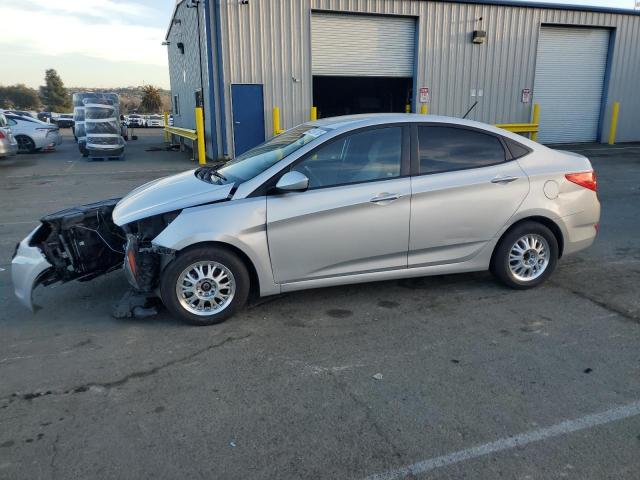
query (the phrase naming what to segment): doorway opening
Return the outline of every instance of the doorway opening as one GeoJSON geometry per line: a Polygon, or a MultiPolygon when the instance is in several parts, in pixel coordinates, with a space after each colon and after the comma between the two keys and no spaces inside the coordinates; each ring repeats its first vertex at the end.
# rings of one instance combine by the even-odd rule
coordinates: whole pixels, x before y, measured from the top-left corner
{"type": "Polygon", "coordinates": [[[406,111],[406,105],[411,103],[413,79],[404,77],[364,77],[332,76],[313,76],[313,105],[317,107],[319,118],[362,113],[402,113],[406,111]]]}

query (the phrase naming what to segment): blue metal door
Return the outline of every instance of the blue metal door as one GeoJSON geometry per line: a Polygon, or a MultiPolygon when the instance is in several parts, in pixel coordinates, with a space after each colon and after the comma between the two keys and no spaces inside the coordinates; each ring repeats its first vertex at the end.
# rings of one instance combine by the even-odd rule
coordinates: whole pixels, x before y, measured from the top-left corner
{"type": "Polygon", "coordinates": [[[263,142],[265,138],[263,89],[262,84],[231,84],[232,104],[233,126],[234,152],[236,156],[263,142]]]}

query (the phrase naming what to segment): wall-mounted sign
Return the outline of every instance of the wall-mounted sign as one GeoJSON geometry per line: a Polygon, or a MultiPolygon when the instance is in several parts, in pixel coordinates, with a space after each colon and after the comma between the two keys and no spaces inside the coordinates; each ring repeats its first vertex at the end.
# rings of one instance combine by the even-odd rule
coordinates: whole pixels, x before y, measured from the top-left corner
{"type": "Polygon", "coordinates": [[[429,103],[430,101],[430,91],[428,87],[423,87],[419,89],[420,95],[420,103],[429,103]]]}
{"type": "Polygon", "coordinates": [[[521,99],[522,103],[530,103],[531,97],[531,90],[528,88],[526,88],[522,90],[522,97],[521,99]]]}

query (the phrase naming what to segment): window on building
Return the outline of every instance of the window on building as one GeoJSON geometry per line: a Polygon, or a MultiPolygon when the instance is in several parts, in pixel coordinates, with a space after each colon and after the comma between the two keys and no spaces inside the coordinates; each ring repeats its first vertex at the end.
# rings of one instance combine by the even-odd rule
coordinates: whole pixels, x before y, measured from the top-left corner
{"type": "Polygon", "coordinates": [[[292,168],[309,177],[309,188],[327,187],[376,180],[383,180],[400,176],[402,152],[402,127],[390,127],[373,129],[343,137],[322,147],[292,168]]]}
{"type": "Polygon", "coordinates": [[[173,96],[173,113],[174,115],[178,115],[180,114],[179,103],[179,97],[177,94],[173,96]]]}
{"type": "Polygon", "coordinates": [[[421,174],[450,171],[487,166],[500,163],[506,160],[505,151],[501,142],[497,137],[472,130],[452,127],[428,126],[418,127],[420,170],[421,174]]]}

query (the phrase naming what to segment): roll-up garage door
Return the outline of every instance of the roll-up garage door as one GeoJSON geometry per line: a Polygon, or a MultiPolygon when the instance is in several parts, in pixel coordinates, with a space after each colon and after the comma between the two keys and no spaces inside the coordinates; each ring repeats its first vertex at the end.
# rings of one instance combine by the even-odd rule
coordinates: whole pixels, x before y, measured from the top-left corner
{"type": "Polygon", "coordinates": [[[348,76],[412,77],[414,68],[415,32],[415,19],[406,17],[319,13],[313,12],[312,17],[312,65],[313,75],[348,76]]]}
{"type": "Polygon", "coordinates": [[[539,141],[543,143],[597,142],[598,128],[602,103],[609,39],[608,29],[559,27],[541,27],[538,45],[534,90],[534,101],[540,104],[541,109],[539,141]]]}

